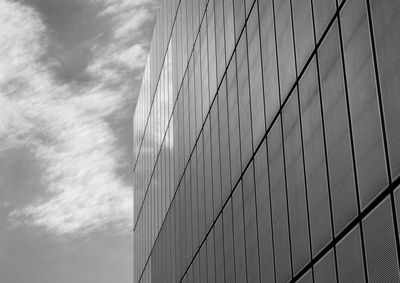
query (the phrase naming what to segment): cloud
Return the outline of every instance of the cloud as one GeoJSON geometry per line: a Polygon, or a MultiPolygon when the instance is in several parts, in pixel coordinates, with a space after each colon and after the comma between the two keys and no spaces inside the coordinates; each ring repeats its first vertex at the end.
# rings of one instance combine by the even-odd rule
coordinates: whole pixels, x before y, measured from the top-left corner
{"type": "MultiPolygon", "coordinates": [[[[10,221],[15,224],[41,227],[52,233],[59,235],[81,235],[96,230],[113,227],[113,231],[127,232],[132,227],[133,215],[133,189],[131,185],[124,182],[117,172],[124,162],[124,152],[117,146],[118,140],[108,121],[125,113],[127,101],[132,101],[133,97],[132,84],[137,83],[138,77],[123,82],[132,75],[132,71],[142,71],[147,51],[146,43],[129,44],[129,33],[133,29],[127,29],[122,22],[127,17],[128,9],[121,17],[119,11],[127,4],[130,8],[133,16],[141,17],[142,4],[152,1],[141,1],[132,6],[126,1],[102,1],[105,5],[102,14],[114,17],[117,31],[108,43],[103,46],[93,48],[93,60],[87,67],[86,72],[94,76],[93,80],[85,84],[62,83],[55,79],[50,66],[42,62],[50,41],[48,30],[39,13],[23,4],[4,0],[0,0],[0,51],[2,55],[0,59],[0,154],[11,148],[22,147],[29,147],[44,166],[44,174],[39,176],[47,186],[45,191],[23,207],[15,208],[10,214],[10,221]]],[[[140,18],[136,24],[143,23],[144,19],[140,18]]]]}

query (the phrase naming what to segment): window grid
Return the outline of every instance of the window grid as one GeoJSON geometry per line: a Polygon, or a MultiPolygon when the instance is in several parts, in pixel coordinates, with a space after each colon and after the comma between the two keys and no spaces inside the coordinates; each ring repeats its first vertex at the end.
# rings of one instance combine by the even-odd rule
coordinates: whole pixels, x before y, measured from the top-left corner
{"type": "MultiPolygon", "coordinates": [[[[227,206],[238,187],[241,191],[243,221],[242,224],[244,229],[252,218],[246,220],[244,187],[245,185],[242,183],[243,177],[248,175],[253,178],[251,182],[253,184],[248,187],[254,191],[256,236],[259,237],[256,189],[255,159],[263,144],[267,147],[267,170],[269,176],[270,169],[268,151],[269,145],[268,141],[272,128],[279,123],[280,126],[282,152],[284,165],[283,170],[286,197],[287,223],[289,232],[290,277],[292,283],[310,277],[314,280],[314,268],[318,262],[331,251],[333,251],[336,278],[340,277],[338,267],[343,264],[338,258],[336,249],[352,230],[357,227],[360,237],[360,248],[361,248],[364,278],[368,282],[369,279],[369,268],[366,259],[365,234],[363,225],[364,220],[379,206],[388,195],[390,199],[390,214],[396,246],[397,263],[395,268],[398,271],[398,263],[400,262],[398,216],[396,211],[394,189],[400,184],[400,177],[392,179],[392,164],[390,159],[392,154],[389,150],[383,98],[381,92],[380,74],[378,69],[378,59],[375,45],[374,22],[372,20],[371,4],[369,0],[336,0],[336,11],[322,33],[317,39],[314,9],[313,1],[307,0],[311,8],[314,44],[308,58],[303,66],[298,66],[296,51],[295,23],[294,23],[293,4],[291,0],[271,0],[274,8],[276,2],[289,1],[290,17],[289,20],[292,32],[293,51],[295,79],[293,83],[290,83],[289,91],[285,91],[282,95],[280,82],[280,65],[279,62],[277,30],[275,29],[276,67],[278,71],[278,92],[281,102],[277,112],[269,124],[265,125],[266,130],[260,141],[250,143],[251,153],[249,157],[242,157],[241,173],[238,179],[233,180],[230,178],[230,182],[232,189],[228,195],[221,195],[221,204],[214,204],[213,220],[206,226],[206,235],[199,239],[196,248],[190,236],[186,239],[187,234],[193,233],[193,227],[185,227],[188,222],[191,225],[193,215],[192,199],[194,198],[193,192],[197,191],[196,185],[192,186],[191,178],[195,173],[192,173],[192,158],[197,162],[198,160],[199,149],[197,147],[201,144],[200,155],[204,153],[204,143],[199,140],[203,140],[203,133],[207,122],[210,126],[208,126],[209,129],[210,164],[214,162],[212,156],[216,154],[218,156],[217,166],[221,167],[221,144],[220,144],[220,131],[221,131],[219,102],[221,98],[219,95],[221,90],[223,96],[225,93],[229,100],[228,92],[221,85],[229,83],[225,79],[230,64],[234,69],[237,69],[236,49],[242,40],[245,40],[245,57],[246,63],[250,59],[248,54],[249,42],[248,41],[248,27],[252,17],[256,14],[258,18],[260,14],[258,0],[244,2],[240,0],[233,1],[232,9],[235,12],[235,33],[237,38],[231,55],[221,56],[229,59],[226,64],[226,67],[220,79],[217,64],[215,64],[215,70],[210,73],[209,69],[210,65],[206,66],[209,77],[212,73],[217,81],[216,91],[211,94],[210,106],[202,120],[200,131],[196,134],[195,141],[190,143],[191,147],[183,151],[185,154],[164,154],[165,145],[167,142],[167,134],[173,123],[184,124],[184,128],[178,126],[178,142],[183,135],[185,142],[178,143],[178,148],[188,148],[189,142],[185,140],[193,135],[193,127],[188,127],[187,124],[197,123],[195,122],[198,117],[192,113],[182,120],[182,113],[172,122],[172,116],[175,112],[180,113],[182,110],[188,114],[187,104],[193,97],[185,98],[188,101],[183,104],[182,96],[185,97],[188,96],[189,87],[187,87],[186,81],[189,83],[188,77],[194,75],[191,61],[196,56],[193,53],[197,42],[200,41],[200,31],[203,24],[207,25],[207,20],[204,21],[210,4],[207,3],[204,5],[205,0],[202,1],[204,10],[199,9],[203,14],[194,39],[193,46],[188,47],[190,50],[187,50],[188,60],[182,63],[185,66],[185,70],[182,70],[182,77],[176,99],[174,99],[171,115],[167,119],[165,133],[163,133],[161,145],[152,158],[147,157],[145,163],[147,164],[155,164],[148,177],[143,178],[150,181],[147,186],[143,182],[135,184],[146,188],[142,203],[135,222],[135,231],[143,231],[146,244],[146,246],[136,244],[140,252],[138,257],[142,259],[136,263],[136,269],[139,273],[136,278],[138,282],[152,282],[154,278],[164,278],[164,277],[158,277],[161,273],[164,275],[168,272],[167,263],[161,259],[170,258],[164,255],[166,253],[165,245],[168,245],[165,229],[172,230],[168,228],[171,225],[169,219],[175,219],[175,225],[181,226],[179,229],[181,231],[188,231],[183,233],[175,234],[175,247],[180,253],[186,254],[184,257],[174,255],[178,262],[181,258],[180,268],[177,268],[173,278],[168,276],[168,282],[183,281],[192,282],[194,274],[192,266],[194,263],[199,262],[199,269],[202,270],[202,260],[198,260],[201,254],[202,247],[207,243],[207,249],[205,250],[208,268],[211,273],[208,274],[212,278],[212,273],[215,273],[217,261],[221,264],[221,251],[217,252],[215,249],[217,248],[216,238],[224,247],[225,237],[224,235],[224,220],[222,219],[223,212],[231,207],[231,216],[234,217],[233,206],[227,206]],[[301,79],[304,77],[307,70],[315,61],[318,93],[317,98],[322,120],[323,151],[329,200],[331,237],[315,255],[311,252],[311,260],[296,273],[293,269],[292,240],[290,236],[290,219],[289,218],[290,206],[288,197],[288,175],[287,175],[287,164],[286,164],[287,150],[285,150],[284,125],[283,112],[288,107],[290,99],[297,96],[298,119],[299,119],[303,170],[305,170],[302,112],[301,112],[300,99],[302,97],[298,88],[301,79]],[[358,174],[360,161],[357,160],[356,149],[358,150],[358,145],[355,143],[354,132],[358,126],[358,120],[354,118],[355,113],[350,106],[349,87],[353,87],[353,81],[349,81],[349,71],[346,69],[346,59],[347,46],[342,34],[343,25],[345,25],[341,19],[345,9],[349,9],[348,6],[357,2],[363,6],[367,17],[367,34],[371,45],[372,72],[376,83],[376,92],[374,93],[382,138],[382,157],[384,162],[387,181],[384,186],[380,186],[379,191],[373,193],[373,195],[367,196],[367,203],[361,197],[360,193],[365,194],[364,189],[360,187],[359,180],[361,175],[358,174]],[[339,41],[340,41],[340,55],[343,70],[353,170],[354,169],[354,187],[357,195],[357,216],[345,225],[344,228],[338,233],[335,231],[334,218],[331,194],[329,166],[328,167],[327,139],[324,119],[324,106],[322,101],[320,62],[319,60],[319,49],[327,36],[328,32],[337,24],[338,26],[339,41]],[[160,199],[160,190],[156,188],[158,179],[166,180],[165,169],[167,163],[175,163],[163,160],[168,157],[174,159],[186,154],[186,157],[182,162],[182,168],[174,170],[177,180],[175,183],[176,190],[172,190],[166,203],[167,206],[158,204],[164,200],[160,199]],[[238,5],[242,5],[245,20],[243,21],[243,26],[239,20],[240,29],[236,26],[236,16],[240,7],[238,5]],[[213,154],[213,147],[217,145],[213,144],[212,139],[216,134],[211,131],[215,123],[218,129],[216,136],[218,137],[218,151],[213,154]],[[185,243],[188,245],[185,253],[186,246],[182,251],[180,241],[176,241],[178,235],[182,235],[185,243]],[[185,221],[181,221],[176,217],[176,204],[179,208],[179,213],[185,221]],[[215,108],[217,119],[216,122],[211,118],[214,114],[210,114],[215,108]],[[220,223],[218,231],[214,231],[215,224],[220,223]],[[149,222],[151,230],[145,229],[149,222]],[[180,195],[181,202],[176,196],[180,195]],[[187,89],[183,91],[184,86],[187,89]],[[148,221],[150,216],[151,222],[148,221]],[[160,265],[163,264],[162,270],[160,265]]],[[[311,242],[309,202],[307,197],[307,179],[304,171],[305,195],[306,195],[307,221],[308,221],[308,238],[310,242],[310,250],[312,245],[311,242]]],[[[251,104],[252,97],[252,87],[250,68],[253,68],[247,63],[247,80],[251,80],[248,82],[249,107],[252,113],[252,105],[251,104]]],[[[159,59],[148,62],[152,62],[150,73],[162,68],[157,67],[164,65],[164,60],[159,59]]],[[[145,134],[140,142],[138,154],[135,162],[134,170],[138,170],[142,147],[145,140],[145,134]]],[[[155,127],[157,122],[148,115],[146,120],[144,134],[148,127],[155,127]]],[[[272,253],[274,262],[274,278],[278,283],[276,275],[276,248],[272,242],[272,253]]],[[[156,100],[156,95],[152,96],[151,100],[150,112],[153,109],[157,111],[157,104],[160,104],[161,100],[154,104],[156,100]]],[[[265,79],[261,79],[264,104],[267,87],[264,85],[265,79]]],[[[244,231],[244,256],[247,257],[250,251],[246,251],[246,234],[248,231],[244,231]]],[[[271,191],[270,191],[270,182],[268,178],[268,189],[270,208],[271,209],[271,191]]],[[[251,137],[253,137],[253,120],[251,113],[250,123],[251,137]]],[[[215,41],[212,44],[214,55],[220,52],[216,50],[217,46],[213,46],[218,43],[215,41]]],[[[246,73],[235,72],[236,84],[239,80],[238,77],[246,73]]],[[[272,239],[273,237],[273,216],[270,210],[272,239]]],[[[177,26],[176,15],[171,25],[173,30],[177,26]]],[[[260,253],[257,240],[257,260],[260,263],[260,253]]],[[[212,25],[211,35],[215,34],[216,23],[212,25]]],[[[164,194],[162,197],[166,197],[165,191],[167,186],[163,185],[162,193],[164,194]]],[[[158,118],[163,124],[165,118],[158,114],[158,118]]],[[[156,27],[155,37],[158,37],[159,23],[156,27]]],[[[211,196],[219,196],[218,191],[212,192],[211,196]]],[[[162,51],[164,48],[163,41],[155,46],[162,46],[162,51]]],[[[177,14],[179,7],[182,7],[181,1],[177,4],[177,14]]],[[[219,176],[219,182],[221,182],[221,171],[216,173],[219,176]]],[[[205,190],[216,190],[215,185],[205,190]]],[[[266,75],[261,67],[261,76],[264,77],[266,75]]],[[[222,262],[225,267],[226,259],[222,256],[222,262]]],[[[229,109],[227,116],[228,125],[230,120],[229,109]]],[[[150,89],[157,89],[151,82],[150,89]]],[[[210,0],[214,8],[214,1],[222,1],[222,0],[210,0]]],[[[260,26],[260,19],[257,20],[258,30],[260,26]]],[[[258,277],[260,276],[261,265],[258,269],[258,277]]],[[[158,82],[163,73],[160,71],[158,82]]],[[[267,115],[264,116],[264,123],[266,123],[267,115]]],[[[262,43],[260,39],[260,49],[262,51],[262,43]]],[[[239,142],[243,147],[239,133],[239,142]]],[[[224,276],[226,277],[226,267],[224,269],[224,276]]],[[[239,121],[242,118],[239,110],[239,121]]],[[[163,21],[166,21],[166,17],[161,17],[163,21]]],[[[242,130],[239,122],[239,132],[242,130]]],[[[189,6],[185,4],[185,11],[189,6]]],[[[213,184],[219,184],[218,187],[222,184],[213,182],[213,184]]],[[[235,245],[232,246],[235,254],[235,245]]],[[[224,254],[224,248],[222,248],[222,255],[224,254]]],[[[262,52],[260,57],[263,62],[262,52]]],[[[258,37],[261,37],[259,29],[258,37]]],[[[170,39],[174,31],[171,31],[170,39]]],[[[234,269],[236,269],[236,263],[234,264],[234,269]]],[[[167,51],[164,58],[167,58],[167,51]]],[[[232,237],[235,239],[235,232],[232,237]]],[[[276,17],[274,12],[274,22],[276,17]]],[[[231,162],[231,157],[227,158],[231,162]]],[[[285,78],[286,74],[281,75],[285,78]]],[[[224,36],[227,34],[224,30],[224,36]]],[[[135,199],[138,195],[135,193],[135,199]]],[[[199,220],[201,216],[197,215],[199,220]]],[[[217,280],[217,276],[213,280],[217,280]]],[[[242,93],[236,95],[240,96],[242,93]]]]}

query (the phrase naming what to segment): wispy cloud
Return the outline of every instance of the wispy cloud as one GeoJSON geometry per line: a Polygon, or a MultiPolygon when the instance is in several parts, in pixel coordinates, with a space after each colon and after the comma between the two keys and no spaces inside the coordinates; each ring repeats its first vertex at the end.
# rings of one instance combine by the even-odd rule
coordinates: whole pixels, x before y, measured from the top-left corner
{"type": "Polygon", "coordinates": [[[17,2],[0,0],[0,70],[0,153],[12,148],[26,146],[32,149],[37,159],[43,163],[45,170],[41,178],[46,186],[45,191],[25,206],[13,210],[10,214],[10,219],[13,223],[32,225],[42,227],[55,234],[82,234],[112,226],[123,232],[129,231],[132,225],[133,211],[133,189],[131,185],[124,182],[117,172],[126,161],[125,152],[117,147],[118,140],[109,123],[110,119],[117,119],[131,110],[126,104],[135,99],[132,87],[138,84],[145,62],[148,43],[140,41],[140,26],[153,16],[155,6],[151,0],[131,1],[118,1],[96,0],[104,5],[98,17],[109,17],[114,32],[107,42],[101,46],[94,46],[91,51],[93,59],[84,71],[94,79],[84,84],[71,83],[62,83],[56,80],[52,74],[50,60],[43,61],[50,40],[46,24],[35,10],[17,2]],[[132,43],[132,34],[136,34],[140,42],[132,43]]]}

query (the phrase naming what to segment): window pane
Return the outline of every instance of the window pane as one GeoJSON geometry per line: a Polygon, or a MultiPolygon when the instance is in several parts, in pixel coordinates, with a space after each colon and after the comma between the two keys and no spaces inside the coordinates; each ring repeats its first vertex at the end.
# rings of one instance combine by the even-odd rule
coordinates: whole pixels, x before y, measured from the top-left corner
{"type": "Polygon", "coordinates": [[[224,249],[223,232],[222,213],[218,218],[216,222],[214,227],[215,239],[215,256],[216,276],[216,282],[224,282],[224,249]]]}
{"type": "Polygon", "coordinates": [[[314,268],[314,278],[316,283],[333,283],[337,282],[336,275],[335,265],[334,254],[333,250],[331,250],[319,261],[317,263],[314,268]]]}
{"type": "Polygon", "coordinates": [[[217,96],[212,106],[211,113],[211,139],[212,161],[212,168],[211,166],[212,174],[213,200],[214,204],[214,217],[215,219],[221,208],[221,198],[222,194],[221,190],[220,169],[220,161],[219,134],[218,103],[219,97],[217,96]]]}
{"type": "Polygon", "coordinates": [[[206,232],[206,203],[205,205],[206,199],[204,181],[204,174],[203,151],[203,134],[201,134],[197,144],[197,166],[198,188],[198,197],[199,205],[198,203],[199,211],[199,240],[200,244],[201,242],[205,236],[206,232]]]}
{"type": "Polygon", "coordinates": [[[378,282],[384,280],[387,282],[400,282],[399,271],[398,258],[395,238],[391,205],[389,197],[385,199],[363,222],[366,258],[368,273],[368,275],[370,282],[378,282]]]}
{"type": "Polygon", "coordinates": [[[197,176],[197,166],[196,149],[193,153],[192,158],[190,163],[191,175],[191,187],[192,217],[191,224],[192,222],[193,240],[193,252],[197,251],[198,245],[198,218],[198,197],[197,176]]]}
{"type": "Polygon", "coordinates": [[[229,200],[223,211],[223,222],[224,244],[224,250],[225,270],[226,282],[235,282],[235,277],[234,256],[234,252],[233,231],[232,208],[231,200],[229,200]]]}
{"type": "Polygon", "coordinates": [[[215,266],[215,261],[214,242],[214,230],[212,230],[209,234],[206,241],[207,249],[207,273],[208,277],[207,281],[208,283],[212,283],[215,282],[215,271],[216,273],[215,266]]]}
{"type": "Polygon", "coordinates": [[[246,282],[246,264],[245,245],[243,215],[242,189],[242,188],[241,182],[238,186],[233,193],[232,199],[233,211],[234,238],[235,262],[236,282],[246,282]]]}
{"type": "Polygon", "coordinates": [[[266,119],[267,127],[271,124],[273,118],[277,112],[280,104],[279,100],[277,71],[276,52],[273,11],[272,6],[272,0],[259,1],[260,26],[263,27],[260,29],[261,37],[262,59],[263,78],[264,82],[265,100],[266,119]]]}
{"type": "Polygon", "coordinates": [[[365,1],[359,0],[347,1],[341,13],[345,63],[352,120],[358,178],[361,206],[365,207],[376,195],[381,190],[387,185],[387,180],[378,107],[377,101],[376,86],[374,76],[368,27],[368,21],[366,13],[365,1]]]}
{"type": "Polygon", "coordinates": [[[201,48],[200,46],[201,52],[201,58],[200,62],[201,66],[201,87],[203,107],[202,106],[203,114],[203,118],[204,120],[209,110],[210,103],[209,94],[208,68],[208,50],[207,29],[207,25],[206,18],[203,19],[203,23],[201,26],[200,34],[201,48]]]}
{"type": "Polygon", "coordinates": [[[192,235],[192,211],[191,202],[192,194],[191,187],[190,170],[190,166],[188,166],[186,171],[185,172],[185,180],[184,178],[185,186],[185,199],[186,209],[185,213],[186,237],[186,265],[189,263],[192,257],[192,246],[193,242],[192,235]]]}
{"type": "Polygon", "coordinates": [[[327,182],[326,167],[322,127],[321,112],[319,96],[317,76],[315,60],[313,59],[304,74],[299,83],[299,93],[300,99],[302,120],[304,149],[309,206],[312,246],[313,256],[326,245],[332,237],[328,186],[327,182]]]}
{"type": "Polygon", "coordinates": [[[399,87],[400,68],[398,35],[400,34],[400,2],[396,0],[372,0],[371,3],[374,28],[375,42],[377,53],[378,64],[380,79],[380,83],[384,108],[386,126],[391,166],[393,176],[399,175],[400,171],[400,130],[400,102],[399,87]]]}
{"type": "Polygon", "coordinates": [[[219,121],[220,143],[221,167],[221,175],[222,197],[222,203],[224,203],[228,196],[231,190],[230,164],[229,145],[229,139],[228,109],[227,100],[226,83],[225,76],[224,79],[219,90],[218,100],[219,112],[219,121]]]}
{"type": "Polygon", "coordinates": [[[345,94],[339,43],[338,29],[337,22],[335,22],[322,44],[319,50],[319,65],[325,128],[331,194],[335,234],[339,233],[349,221],[357,215],[357,210],[356,195],[353,164],[350,143],[350,139],[347,106],[345,94]]]}
{"type": "Polygon", "coordinates": [[[231,163],[231,182],[233,186],[238,179],[241,173],[241,164],[240,141],[238,107],[237,86],[235,57],[233,59],[228,67],[227,74],[227,83],[228,97],[229,134],[230,151],[231,163]]]}
{"type": "Polygon", "coordinates": [[[311,271],[309,270],[306,274],[301,277],[297,282],[300,283],[312,283],[313,281],[313,279],[311,271]]]}
{"type": "Polygon", "coordinates": [[[214,9],[213,0],[209,0],[211,1],[207,7],[207,20],[208,42],[208,55],[209,71],[208,69],[209,75],[209,83],[210,99],[210,103],[211,103],[216,93],[217,87],[216,58],[216,49],[215,32],[214,9]]]}
{"type": "Polygon", "coordinates": [[[258,16],[257,9],[253,9],[247,23],[247,30],[249,50],[248,54],[249,58],[250,91],[251,107],[252,118],[253,138],[253,147],[255,148],[258,144],[263,136],[265,132],[264,100],[263,93],[262,82],[262,78],[260,56],[260,42],[258,20],[258,16]]]}
{"type": "Polygon", "coordinates": [[[217,74],[217,79],[218,77],[217,83],[219,83],[225,70],[225,46],[224,23],[224,12],[225,12],[223,8],[224,0],[211,0],[209,5],[215,4],[215,24],[216,52],[217,74]]]}
{"type": "Polygon", "coordinates": [[[272,234],[270,197],[269,178],[267,163],[268,163],[266,141],[265,141],[255,157],[254,161],[255,171],[255,178],[257,198],[256,200],[257,204],[258,229],[259,237],[259,243],[260,265],[262,267],[260,271],[261,278],[261,282],[274,282],[274,266],[273,243],[272,234]]]}
{"type": "Polygon", "coordinates": [[[289,93],[289,91],[293,84],[295,80],[295,71],[294,52],[293,41],[292,28],[291,13],[290,0],[275,0],[276,30],[278,56],[280,87],[281,97],[281,101],[283,101],[289,93]]]}
{"type": "Polygon", "coordinates": [[[209,116],[206,121],[203,131],[204,137],[204,176],[205,184],[204,182],[205,187],[206,213],[206,232],[210,228],[213,220],[213,198],[212,175],[211,159],[210,136],[210,121],[209,116]]]}
{"type": "Polygon", "coordinates": [[[292,253],[293,269],[294,275],[310,260],[309,233],[305,186],[303,162],[303,155],[301,147],[301,139],[298,100],[297,93],[294,93],[290,98],[283,111],[282,117],[283,121],[283,127],[286,168],[287,188],[289,208],[290,229],[292,253]]]}
{"type": "Polygon", "coordinates": [[[247,54],[246,37],[244,33],[237,47],[237,71],[239,106],[240,128],[241,142],[242,164],[243,168],[247,163],[252,153],[252,139],[251,118],[250,105],[249,90],[248,69],[247,54]]]}
{"type": "Polygon", "coordinates": [[[234,5],[235,23],[235,32],[236,42],[238,41],[240,33],[244,25],[245,19],[245,13],[244,0],[232,0],[234,1],[234,5]]]}
{"type": "Polygon", "coordinates": [[[231,57],[235,44],[234,23],[234,15],[233,4],[233,0],[224,0],[224,7],[225,33],[226,55],[226,62],[228,62],[230,57],[231,57]]]}
{"type": "Polygon", "coordinates": [[[287,205],[284,171],[283,154],[280,119],[277,119],[268,136],[268,153],[270,173],[272,216],[274,235],[275,258],[276,278],[277,282],[287,282],[291,277],[290,248],[288,224],[287,205]]]}
{"type": "Polygon", "coordinates": [[[200,250],[199,256],[200,254],[200,282],[207,282],[208,277],[208,273],[207,262],[208,264],[207,255],[207,242],[206,240],[200,250]]]}
{"type": "Polygon", "coordinates": [[[256,203],[256,199],[254,181],[254,173],[252,163],[248,168],[243,177],[243,190],[244,212],[244,216],[246,248],[248,279],[249,282],[259,282],[259,268],[258,255],[257,224],[256,203]]]}
{"type": "Polygon", "coordinates": [[[339,282],[365,282],[365,278],[363,264],[361,245],[360,231],[358,226],[354,229],[338,244],[337,249],[338,264],[339,282]]]}
{"type": "Polygon", "coordinates": [[[317,42],[318,42],[327,26],[329,22],[332,18],[336,9],[335,0],[313,0],[313,5],[315,24],[316,38],[317,42]]]}
{"type": "Polygon", "coordinates": [[[314,39],[312,18],[311,7],[311,0],[298,0],[292,1],[293,17],[294,25],[296,53],[297,71],[299,74],[302,69],[314,48],[314,39]]]}
{"type": "Polygon", "coordinates": [[[186,231],[186,212],[185,189],[184,182],[182,182],[179,191],[179,196],[180,218],[179,217],[180,225],[180,239],[179,243],[180,247],[180,258],[181,256],[180,265],[179,276],[183,275],[184,270],[185,272],[187,262],[186,261],[186,240],[187,236],[186,231]]]}

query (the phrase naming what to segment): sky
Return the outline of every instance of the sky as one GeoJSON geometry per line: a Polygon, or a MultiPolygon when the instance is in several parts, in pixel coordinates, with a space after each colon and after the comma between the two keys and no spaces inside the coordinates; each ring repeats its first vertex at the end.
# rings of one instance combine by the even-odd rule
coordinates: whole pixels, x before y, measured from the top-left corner
{"type": "Polygon", "coordinates": [[[0,282],[9,283],[72,283],[133,282],[133,193],[132,176],[133,148],[132,117],[140,87],[156,17],[159,0],[0,0],[0,282]]]}

